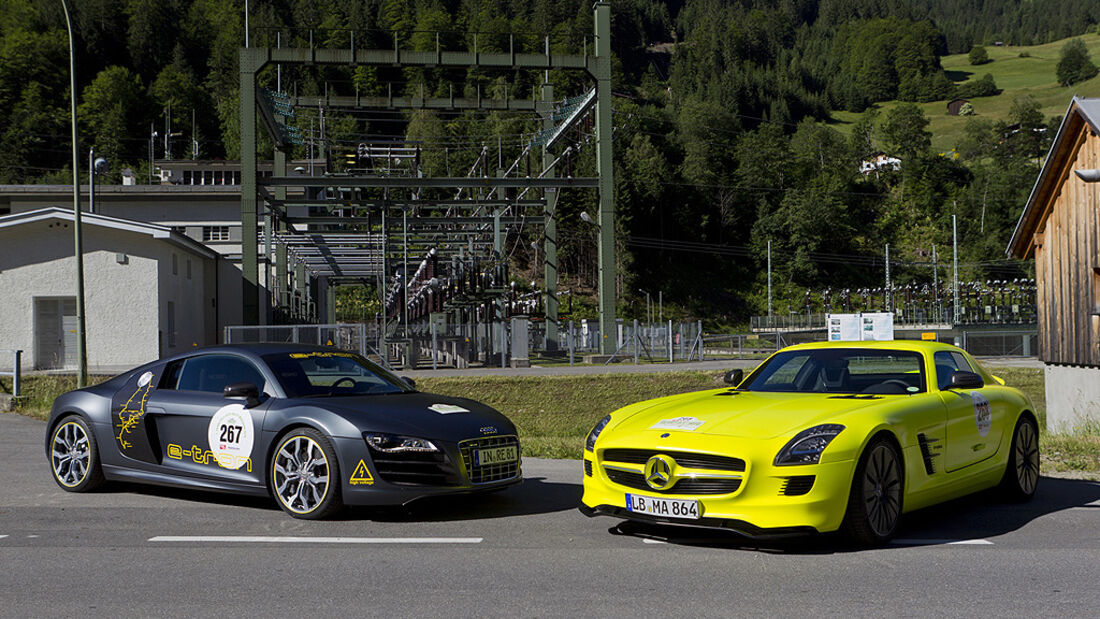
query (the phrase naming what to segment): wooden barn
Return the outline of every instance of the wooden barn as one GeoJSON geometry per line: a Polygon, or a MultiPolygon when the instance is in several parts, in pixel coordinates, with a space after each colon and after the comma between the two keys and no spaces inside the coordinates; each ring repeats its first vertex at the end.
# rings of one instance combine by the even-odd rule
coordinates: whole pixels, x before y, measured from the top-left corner
{"type": "Polygon", "coordinates": [[[1007,255],[1016,258],[1034,258],[1037,284],[1039,355],[1045,366],[1048,429],[1064,431],[1089,423],[1100,423],[1100,136],[1100,99],[1073,98],[1008,246],[1007,255]]]}
{"type": "Polygon", "coordinates": [[[961,98],[956,98],[947,103],[947,111],[948,115],[956,116],[960,115],[960,111],[965,104],[969,103],[969,100],[961,98]]]}

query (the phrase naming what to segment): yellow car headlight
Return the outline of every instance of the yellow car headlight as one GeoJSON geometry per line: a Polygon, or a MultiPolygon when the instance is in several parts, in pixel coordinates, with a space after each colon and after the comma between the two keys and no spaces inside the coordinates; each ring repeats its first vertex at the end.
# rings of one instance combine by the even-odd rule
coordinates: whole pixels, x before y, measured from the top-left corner
{"type": "Polygon", "coordinates": [[[609,414],[596,424],[587,436],[585,447],[587,451],[593,451],[596,440],[599,435],[607,425],[612,417],[609,414]]]}
{"type": "Polygon", "coordinates": [[[775,459],[774,464],[780,466],[815,464],[819,462],[821,454],[828,445],[846,426],[837,424],[824,424],[802,431],[793,438],[780,450],[775,459]]]}

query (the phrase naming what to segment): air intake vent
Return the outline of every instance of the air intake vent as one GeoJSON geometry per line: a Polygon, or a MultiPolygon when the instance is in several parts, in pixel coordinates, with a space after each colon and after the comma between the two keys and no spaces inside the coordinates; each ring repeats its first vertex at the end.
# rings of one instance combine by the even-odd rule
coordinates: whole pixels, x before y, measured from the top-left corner
{"type": "Polygon", "coordinates": [[[584,462],[584,471],[586,476],[591,477],[593,476],[593,468],[592,461],[585,459],[584,462]]]}
{"type": "Polygon", "coordinates": [[[798,496],[807,494],[811,490],[815,480],[815,475],[799,476],[789,477],[784,480],[780,492],[781,495],[790,496],[798,496]]]}

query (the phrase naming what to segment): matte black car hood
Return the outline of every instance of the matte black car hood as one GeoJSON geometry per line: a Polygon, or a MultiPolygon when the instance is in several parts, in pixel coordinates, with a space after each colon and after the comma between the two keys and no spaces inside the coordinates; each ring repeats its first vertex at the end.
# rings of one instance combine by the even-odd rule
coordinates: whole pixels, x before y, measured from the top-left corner
{"type": "Polygon", "coordinates": [[[329,397],[298,400],[328,410],[344,418],[364,431],[376,431],[401,433],[428,438],[458,440],[496,434],[514,434],[515,429],[512,423],[502,414],[489,406],[467,399],[417,392],[404,393],[329,397]],[[449,412],[449,407],[462,408],[465,412],[449,412]]]}

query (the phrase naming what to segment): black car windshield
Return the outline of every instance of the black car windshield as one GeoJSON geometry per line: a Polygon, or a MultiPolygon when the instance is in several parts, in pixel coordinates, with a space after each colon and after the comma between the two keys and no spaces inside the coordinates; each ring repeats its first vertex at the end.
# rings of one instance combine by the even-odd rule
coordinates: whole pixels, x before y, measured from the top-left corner
{"type": "Polygon", "coordinates": [[[263,359],[275,374],[289,398],[401,393],[412,390],[404,381],[378,366],[356,354],[340,351],[311,351],[272,354],[264,355],[263,359]]]}
{"type": "Polygon", "coordinates": [[[742,389],[750,391],[771,392],[862,394],[907,394],[920,393],[926,390],[923,359],[921,353],[898,350],[845,348],[818,348],[784,351],[772,356],[766,364],[752,374],[742,389]]]}

